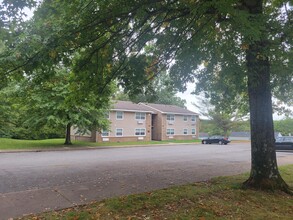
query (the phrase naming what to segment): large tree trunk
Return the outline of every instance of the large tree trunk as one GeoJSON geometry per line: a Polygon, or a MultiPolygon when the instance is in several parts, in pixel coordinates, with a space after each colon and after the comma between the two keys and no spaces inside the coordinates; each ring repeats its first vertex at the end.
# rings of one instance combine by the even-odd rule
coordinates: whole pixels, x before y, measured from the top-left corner
{"type": "MultiPolygon", "coordinates": [[[[251,141],[251,171],[249,179],[243,185],[248,188],[265,189],[280,189],[288,192],[288,186],[281,177],[278,170],[275,148],[274,127],[273,129],[272,107],[271,93],[270,80],[270,63],[267,55],[266,54],[268,46],[268,42],[264,39],[258,41],[252,42],[246,52],[246,56],[248,75],[248,88],[250,111],[251,141]]],[[[262,12],[262,1],[260,0],[249,1],[249,5],[250,13],[257,14],[262,12]],[[252,5],[253,1],[255,5],[252,5]]]]}
{"type": "Polygon", "coordinates": [[[251,45],[247,53],[248,81],[248,87],[250,110],[251,141],[251,171],[250,178],[243,184],[247,187],[250,187],[262,189],[286,189],[288,187],[281,177],[278,171],[275,148],[274,127],[273,129],[272,107],[270,81],[270,65],[267,57],[260,56],[263,44],[259,43],[258,45],[251,45]]]}
{"type": "Polygon", "coordinates": [[[63,144],[68,145],[72,145],[70,132],[71,130],[71,123],[68,123],[66,127],[66,134],[65,143],[63,144]]]}

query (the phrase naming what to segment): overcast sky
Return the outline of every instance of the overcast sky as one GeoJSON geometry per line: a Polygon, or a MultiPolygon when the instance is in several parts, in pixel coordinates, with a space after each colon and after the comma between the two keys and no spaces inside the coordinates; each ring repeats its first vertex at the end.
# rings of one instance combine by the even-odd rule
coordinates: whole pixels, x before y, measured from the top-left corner
{"type": "MultiPolygon", "coordinates": [[[[194,91],[194,83],[188,83],[187,88],[187,90],[183,93],[177,93],[177,96],[181,98],[186,100],[186,105],[187,109],[194,112],[199,113],[199,110],[191,103],[196,103],[196,95],[194,95],[190,94],[194,91]]],[[[285,115],[279,115],[276,113],[274,114],[273,115],[273,119],[276,120],[280,120],[285,118],[285,115]]],[[[293,112],[293,107],[291,107],[291,108],[293,112]]],[[[203,118],[202,116],[201,118],[203,118]]]]}

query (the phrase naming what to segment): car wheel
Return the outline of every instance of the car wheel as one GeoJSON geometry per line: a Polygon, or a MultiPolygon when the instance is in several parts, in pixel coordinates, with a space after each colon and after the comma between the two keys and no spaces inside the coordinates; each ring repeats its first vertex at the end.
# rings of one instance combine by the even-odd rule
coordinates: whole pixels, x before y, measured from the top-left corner
{"type": "Polygon", "coordinates": [[[205,141],[201,142],[204,144],[207,144],[207,142],[205,141]]]}
{"type": "Polygon", "coordinates": [[[224,143],[220,140],[219,143],[221,145],[224,143]]]}

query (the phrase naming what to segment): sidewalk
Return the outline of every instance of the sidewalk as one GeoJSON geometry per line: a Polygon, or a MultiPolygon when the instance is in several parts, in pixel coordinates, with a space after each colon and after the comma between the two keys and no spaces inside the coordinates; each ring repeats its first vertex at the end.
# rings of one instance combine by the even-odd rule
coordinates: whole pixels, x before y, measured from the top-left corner
{"type": "MultiPolygon", "coordinates": [[[[71,207],[76,205],[80,205],[88,203],[92,201],[101,200],[107,198],[133,193],[144,192],[136,188],[132,188],[131,184],[126,185],[122,189],[120,184],[113,182],[107,185],[100,185],[96,182],[90,182],[82,184],[76,184],[65,186],[53,188],[47,188],[32,190],[17,192],[9,193],[0,195],[0,220],[6,220],[11,218],[15,218],[34,213],[38,213],[66,208],[71,207]]],[[[147,187],[143,191],[150,191],[152,188],[147,187]]]]}
{"type": "MultiPolygon", "coordinates": [[[[62,209],[95,201],[100,201],[104,199],[119,196],[152,191],[157,189],[161,189],[176,185],[186,184],[189,182],[196,182],[205,181],[213,177],[225,175],[232,175],[248,171],[250,167],[249,162],[244,164],[237,164],[233,166],[233,170],[229,170],[221,166],[217,167],[221,170],[218,174],[216,169],[213,171],[200,168],[194,168],[194,172],[193,177],[196,181],[187,181],[188,177],[178,176],[175,180],[160,172],[151,177],[147,175],[138,176],[134,175],[130,176],[125,176],[121,179],[115,177],[106,181],[97,181],[78,183],[56,187],[45,188],[0,194],[0,220],[7,220],[7,219],[20,217],[24,215],[62,209]]],[[[178,175],[171,172],[167,175],[178,175]]]]}

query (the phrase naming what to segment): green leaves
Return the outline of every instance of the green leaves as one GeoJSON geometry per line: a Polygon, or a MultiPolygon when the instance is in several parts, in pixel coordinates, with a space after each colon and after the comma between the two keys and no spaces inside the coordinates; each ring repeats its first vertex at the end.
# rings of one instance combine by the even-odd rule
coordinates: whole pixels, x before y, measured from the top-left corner
{"type": "MultiPolygon", "coordinates": [[[[288,103],[292,102],[292,36],[292,1],[270,1],[262,4],[263,13],[257,15],[249,10],[249,2],[236,0],[220,1],[213,0],[205,1],[142,1],[130,0],[124,1],[112,0],[106,1],[74,0],[69,2],[59,1],[43,1],[36,10],[34,17],[16,30],[5,34],[10,38],[5,44],[6,48],[0,57],[1,79],[21,78],[23,75],[33,78],[35,82],[40,83],[51,79],[56,73],[55,68],[63,67],[69,70],[68,81],[56,85],[55,92],[65,97],[63,101],[67,105],[72,102],[77,106],[81,106],[88,95],[93,95],[99,103],[111,95],[114,86],[110,83],[117,80],[119,85],[123,86],[127,93],[138,94],[144,87],[145,83],[160,72],[167,70],[170,77],[179,91],[184,91],[188,82],[196,83],[195,94],[203,93],[210,98],[212,103],[222,110],[226,109],[230,112],[237,108],[244,112],[248,110],[246,53],[252,43],[265,39],[266,45],[259,57],[267,57],[270,62],[273,93],[277,98],[288,103]]],[[[18,7],[30,6],[33,1],[18,1],[24,3],[18,7]]],[[[150,85],[148,92],[155,90],[150,85]]],[[[259,10],[260,4],[254,10],[259,10]]]]}
{"type": "MultiPolygon", "coordinates": [[[[178,91],[174,85],[170,77],[166,72],[163,72],[158,74],[152,78],[144,81],[138,78],[137,81],[139,84],[134,85],[134,88],[126,89],[123,91],[127,93],[118,93],[115,98],[119,100],[130,100],[136,103],[141,102],[154,103],[172,105],[180,106],[184,108],[187,100],[182,99],[176,95],[178,91]]],[[[133,84],[134,82],[130,80],[133,84]]]]}

